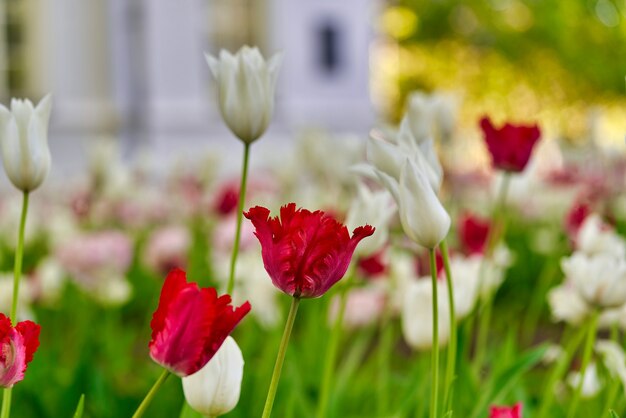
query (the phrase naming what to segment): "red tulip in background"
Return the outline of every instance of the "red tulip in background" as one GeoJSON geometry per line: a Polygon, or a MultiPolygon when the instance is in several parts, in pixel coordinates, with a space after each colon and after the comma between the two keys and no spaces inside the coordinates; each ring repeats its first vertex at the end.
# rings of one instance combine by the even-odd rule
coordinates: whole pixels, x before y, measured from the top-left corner
{"type": "Polygon", "coordinates": [[[490,409],[490,413],[489,418],[522,418],[522,403],[518,403],[511,407],[505,407],[492,406],[490,409]]]}
{"type": "Polygon", "coordinates": [[[231,299],[229,295],[218,297],[215,288],[199,288],[196,283],[187,283],[185,272],[177,268],[168,274],[162,289],[158,308],[154,313],[151,323],[152,338],[149,344],[150,354],[153,360],[172,372],[182,377],[192,374],[200,369],[211,359],[234,328],[251,309],[248,302],[235,309],[231,304],[231,299]]]}
{"type": "Polygon", "coordinates": [[[19,381],[23,380],[28,364],[32,361],[34,355],[39,345],[40,326],[31,321],[21,321],[13,328],[9,318],[0,312],[0,387],[5,388],[9,388],[19,381]]]}
{"type": "Polygon", "coordinates": [[[483,117],[480,122],[488,149],[492,157],[492,163],[494,167],[503,170],[513,172],[519,172],[523,171],[529,160],[534,146],[540,137],[540,130],[537,125],[527,126],[517,126],[507,123],[499,129],[496,129],[488,117],[483,117]]]}
{"type": "Polygon", "coordinates": [[[477,254],[484,254],[490,228],[490,221],[486,219],[483,219],[469,213],[465,213],[459,220],[459,237],[461,246],[464,252],[470,255],[477,254]]]}
{"type": "Polygon", "coordinates": [[[333,285],[342,278],[348,267],[357,244],[364,238],[372,235],[375,229],[369,225],[361,226],[355,229],[351,238],[346,227],[321,211],[311,212],[305,209],[297,209],[294,202],[280,208],[280,217],[270,218],[270,211],[266,208],[258,206],[250,209],[245,215],[253,224],[256,230],[255,234],[261,243],[264,265],[274,285],[284,292],[294,297],[313,298],[321,296],[333,285]]]}

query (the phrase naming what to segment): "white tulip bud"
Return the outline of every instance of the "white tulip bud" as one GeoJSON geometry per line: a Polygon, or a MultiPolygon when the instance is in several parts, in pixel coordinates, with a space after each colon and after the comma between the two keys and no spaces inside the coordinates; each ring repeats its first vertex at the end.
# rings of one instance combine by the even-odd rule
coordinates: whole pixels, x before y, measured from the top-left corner
{"type": "Polygon", "coordinates": [[[407,236],[417,243],[427,248],[434,249],[446,236],[450,228],[451,220],[448,214],[441,204],[424,173],[418,168],[414,161],[407,159],[403,165],[398,188],[398,204],[401,223],[407,236]]]}
{"type": "Polygon", "coordinates": [[[234,55],[224,50],[220,50],[219,59],[207,54],[205,56],[212,73],[217,81],[220,111],[224,120],[233,133],[246,144],[250,144],[259,138],[266,130],[273,115],[275,86],[278,72],[282,58],[281,54],[274,55],[268,62],[265,61],[258,49],[244,46],[234,55]]]}
{"type": "Polygon", "coordinates": [[[183,390],[187,402],[195,411],[208,417],[216,417],[227,413],[234,409],[239,400],[243,375],[244,360],[240,348],[230,335],[224,342],[212,359],[202,368],[197,372],[182,379],[183,390]]]}
{"type": "Polygon", "coordinates": [[[51,159],[47,138],[48,132],[48,125],[51,108],[51,95],[46,95],[35,108],[30,100],[11,99],[11,111],[0,104],[0,147],[5,170],[9,178],[15,187],[25,192],[31,191],[39,187],[49,172],[51,159]]]}

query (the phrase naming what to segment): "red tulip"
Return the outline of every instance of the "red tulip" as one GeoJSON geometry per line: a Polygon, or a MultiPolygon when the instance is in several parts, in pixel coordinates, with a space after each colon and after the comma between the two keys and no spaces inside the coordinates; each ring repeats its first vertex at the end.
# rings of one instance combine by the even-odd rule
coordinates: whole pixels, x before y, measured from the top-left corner
{"type": "Polygon", "coordinates": [[[294,202],[280,208],[280,217],[269,218],[270,212],[267,208],[258,206],[250,209],[245,215],[253,224],[256,230],[255,234],[261,243],[264,265],[274,285],[284,292],[294,297],[313,298],[321,296],[333,285],[343,277],[348,267],[357,244],[364,238],[372,235],[375,229],[369,225],[361,226],[355,229],[351,238],[346,227],[321,211],[311,212],[305,209],[297,209],[294,202]]]}
{"type": "Polygon", "coordinates": [[[358,259],[357,269],[365,278],[370,279],[374,279],[379,277],[387,272],[388,268],[388,262],[385,257],[384,249],[380,250],[374,254],[367,257],[363,257],[358,259]]]}
{"type": "Polygon", "coordinates": [[[477,254],[483,254],[486,246],[490,228],[491,226],[489,220],[483,219],[466,212],[461,218],[459,222],[459,235],[461,246],[466,253],[470,255],[477,254]]]}
{"type": "Polygon", "coordinates": [[[488,149],[492,157],[492,162],[494,167],[502,170],[513,172],[522,172],[529,160],[534,146],[540,137],[540,130],[537,125],[527,126],[517,126],[507,123],[499,129],[495,128],[488,117],[483,117],[479,123],[483,131],[488,149]]]}
{"type": "Polygon", "coordinates": [[[492,406],[490,409],[490,413],[489,418],[522,418],[522,403],[518,403],[511,407],[502,406],[504,407],[492,406]]]}
{"type": "Polygon", "coordinates": [[[248,302],[237,308],[230,305],[231,299],[229,295],[218,297],[215,288],[199,288],[196,283],[187,283],[185,271],[174,269],[168,274],[162,289],[158,308],[154,313],[151,323],[152,338],[149,344],[150,354],[153,360],[177,375],[184,377],[194,373],[203,367],[214,355],[237,324],[251,310],[248,302]]]}
{"type": "Polygon", "coordinates": [[[40,326],[31,321],[21,321],[13,328],[9,318],[0,312],[0,387],[5,388],[9,388],[19,381],[23,380],[28,364],[32,361],[34,355],[39,345],[40,326]]]}

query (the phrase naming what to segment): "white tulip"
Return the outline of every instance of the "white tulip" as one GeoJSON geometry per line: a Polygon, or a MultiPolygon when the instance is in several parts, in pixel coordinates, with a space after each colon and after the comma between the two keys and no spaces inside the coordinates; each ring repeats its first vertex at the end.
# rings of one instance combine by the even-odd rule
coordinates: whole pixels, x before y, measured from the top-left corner
{"type": "Polygon", "coordinates": [[[361,225],[368,224],[376,228],[376,231],[371,240],[366,240],[356,248],[355,253],[360,256],[365,257],[373,255],[387,243],[389,235],[388,228],[389,221],[394,214],[396,209],[390,194],[385,190],[373,192],[368,189],[368,187],[359,182],[357,197],[353,200],[347,215],[346,221],[346,225],[350,231],[361,225]]]}
{"type": "Polygon", "coordinates": [[[403,165],[399,184],[395,184],[389,176],[382,176],[381,179],[388,188],[395,190],[392,194],[396,193],[401,223],[407,236],[420,245],[433,250],[446,236],[450,228],[451,220],[448,214],[440,202],[424,173],[416,166],[415,162],[407,159],[403,165]]]}
{"type": "Polygon", "coordinates": [[[592,255],[600,253],[605,253],[612,254],[617,257],[626,257],[626,244],[622,238],[617,234],[613,228],[605,224],[597,214],[592,214],[585,219],[577,235],[576,244],[578,250],[583,252],[588,255],[592,255]]]}
{"type": "Polygon", "coordinates": [[[583,299],[590,305],[605,308],[617,307],[626,303],[626,259],[605,253],[601,253],[589,256],[581,252],[575,252],[572,256],[562,259],[561,266],[565,275],[573,284],[583,299]]]}
{"type": "Polygon", "coordinates": [[[586,318],[590,311],[588,305],[571,283],[567,282],[553,288],[549,291],[547,296],[553,319],[558,322],[563,321],[573,325],[578,325],[586,318]]]}
{"type": "Polygon", "coordinates": [[[379,132],[373,132],[368,141],[366,149],[367,159],[373,167],[367,169],[361,165],[354,167],[356,172],[372,179],[376,180],[375,170],[381,171],[398,180],[401,173],[401,168],[404,160],[408,158],[414,161],[417,166],[424,172],[434,190],[438,193],[443,179],[443,172],[439,163],[438,158],[432,145],[431,138],[421,143],[416,142],[412,137],[410,132],[401,129],[399,133],[393,138],[394,142],[388,141],[377,133],[379,132]]]}
{"type": "Polygon", "coordinates": [[[11,111],[0,104],[0,147],[5,170],[9,178],[15,187],[25,192],[29,192],[39,187],[49,172],[51,160],[50,152],[48,146],[48,125],[51,108],[51,95],[46,95],[35,108],[30,100],[11,99],[11,111]]]}
{"type": "MultiPolygon", "coordinates": [[[[433,341],[433,299],[432,284],[429,276],[412,282],[404,288],[404,300],[403,300],[401,317],[403,335],[406,341],[412,348],[420,350],[432,347],[433,341]]],[[[450,335],[450,315],[448,301],[447,287],[445,282],[438,281],[438,325],[439,329],[438,337],[440,346],[444,346],[448,342],[450,335]]]]}
{"type": "MultiPolygon", "coordinates": [[[[593,398],[599,393],[602,387],[598,374],[596,363],[591,363],[587,368],[583,377],[581,394],[583,398],[593,398]]],[[[571,372],[568,376],[567,381],[570,386],[574,389],[578,387],[581,377],[581,372],[571,372]]]]}
{"type": "Polygon", "coordinates": [[[239,400],[243,375],[244,360],[240,349],[234,339],[229,335],[212,359],[202,368],[194,374],[182,378],[183,389],[186,401],[195,411],[208,417],[217,417],[225,414],[234,409],[239,400]]]}
{"type": "Polygon", "coordinates": [[[220,50],[219,59],[207,54],[205,56],[212,73],[217,81],[220,111],[224,120],[233,133],[246,144],[250,144],[259,138],[266,130],[273,115],[274,103],[274,94],[278,72],[282,58],[281,54],[274,55],[267,63],[257,48],[251,48],[245,45],[234,55],[224,50],[220,50]]]}

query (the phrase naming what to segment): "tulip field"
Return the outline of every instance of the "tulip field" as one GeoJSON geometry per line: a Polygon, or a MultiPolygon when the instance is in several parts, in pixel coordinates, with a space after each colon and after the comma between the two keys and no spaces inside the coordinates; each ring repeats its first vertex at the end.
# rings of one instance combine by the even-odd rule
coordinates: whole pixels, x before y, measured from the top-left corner
{"type": "Polygon", "coordinates": [[[486,114],[472,122],[487,164],[468,169],[452,163],[456,118],[445,94],[414,91],[409,95],[399,123],[373,125],[369,137],[353,139],[314,130],[298,137],[287,160],[264,168],[251,168],[257,141],[263,141],[273,117],[276,80],[280,76],[281,54],[266,58],[256,48],[244,47],[234,54],[207,55],[207,74],[213,74],[221,115],[243,155],[240,175],[218,177],[201,165],[181,167],[156,182],[141,167],[122,164],[119,150],[104,141],[94,150],[86,177],[40,190],[54,161],[48,148],[48,120],[54,112],[53,94],[36,103],[18,98],[0,107],[0,147],[5,173],[12,187],[0,200],[0,381],[3,393],[0,417],[131,417],[432,418],[543,418],[626,417],[626,153],[592,144],[572,148],[549,136],[537,120],[502,120],[486,114]]]}

